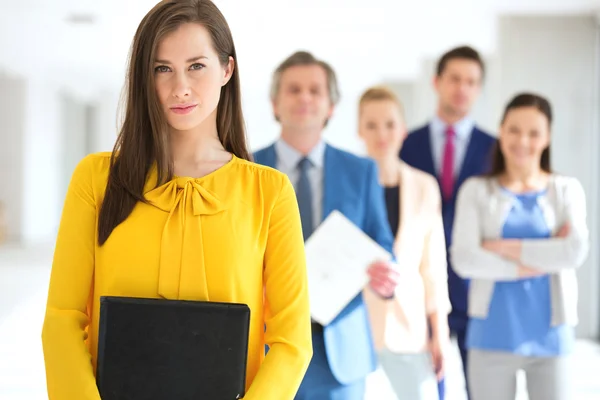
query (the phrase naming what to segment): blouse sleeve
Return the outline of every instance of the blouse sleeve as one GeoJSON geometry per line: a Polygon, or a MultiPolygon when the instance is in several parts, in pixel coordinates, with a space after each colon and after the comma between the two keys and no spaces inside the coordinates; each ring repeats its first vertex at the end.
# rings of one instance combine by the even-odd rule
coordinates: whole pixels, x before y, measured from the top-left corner
{"type": "Polygon", "coordinates": [[[86,329],[90,321],[88,306],[93,279],[94,265],[96,214],[97,213],[93,187],[93,178],[94,156],[88,156],[78,164],[74,172],[67,193],[57,238],[50,280],[46,311],[42,334],[43,350],[45,362],[48,396],[49,400],[101,400],[96,384],[90,354],[86,343],[87,335],[86,329]]]}
{"type": "Polygon", "coordinates": [[[276,400],[293,399],[301,383],[312,356],[312,347],[309,300],[304,244],[297,201],[292,185],[284,175],[282,188],[271,212],[264,263],[265,298],[269,308],[265,321],[266,325],[265,340],[269,350],[262,365],[244,398],[250,400],[276,400]]]}

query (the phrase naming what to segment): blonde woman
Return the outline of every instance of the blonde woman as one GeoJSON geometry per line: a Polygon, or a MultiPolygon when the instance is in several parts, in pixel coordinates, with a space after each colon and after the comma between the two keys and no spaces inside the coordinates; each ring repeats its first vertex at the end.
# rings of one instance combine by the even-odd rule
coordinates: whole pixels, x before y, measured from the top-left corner
{"type": "MultiPolygon", "coordinates": [[[[402,105],[394,93],[383,87],[369,88],[362,96],[359,105],[359,135],[364,142],[368,153],[378,164],[380,182],[384,187],[389,223],[395,236],[394,253],[397,260],[400,284],[391,298],[383,299],[371,290],[366,288],[364,295],[370,315],[375,344],[379,355],[379,360],[399,399],[423,400],[438,399],[437,381],[443,377],[444,353],[450,336],[446,318],[450,310],[447,287],[447,267],[439,188],[434,178],[401,162],[398,156],[407,131],[405,125],[402,105]]],[[[369,272],[372,279],[377,279],[378,270],[372,268],[369,272]]]]}

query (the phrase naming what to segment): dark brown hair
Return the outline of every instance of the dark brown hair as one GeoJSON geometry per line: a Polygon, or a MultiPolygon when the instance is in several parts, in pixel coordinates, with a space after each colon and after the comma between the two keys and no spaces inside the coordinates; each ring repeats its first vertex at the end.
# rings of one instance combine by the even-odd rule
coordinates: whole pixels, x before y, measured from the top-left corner
{"type": "MultiPolygon", "coordinates": [[[[505,121],[510,110],[526,107],[534,107],[543,114],[547,119],[549,128],[551,127],[552,121],[552,110],[549,101],[545,98],[539,95],[531,93],[522,93],[515,96],[507,105],[501,120],[502,125],[505,121]]],[[[492,163],[489,176],[498,176],[505,172],[506,166],[504,156],[500,148],[500,143],[498,140],[493,148],[492,159],[492,163]]],[[[542,153],[540,163],[540,168],[546,172],[551,173],[550,152],[550,144],[542,153]]]]}
{"type": "Polygon", "coordinates": [[[485,66],[483,61],[478,51],[473,48],[469,46],[462,46],[450,50],[444,54],[442,56],[439,60],[437,66],[437,75],[438,77],[442,75],[447,65],[451,60],[456,59],[463,59],[470,60],[476,62],[480,66],[482,74],[482,78],[485,73],[485,66]]]}
{"type": "Polygon", "coordinates": [[[104,244],[114,229],[130,215],[137,202],[146,202],[143,191],[151,167],[156,164],[157,174],[156,187],[166,183],[173,178],[173,161],[171,157],[168,138],[169,127],[157,97],[154,78],[154,60],[158,45],[164,37],[186,23],[197,23],[208,29],[214,49],[218,55],[221,65],[226,66],[231,56],[236,62],[232,76],[227,84],[222,86],[217,111],[217,127],[219,139],[226,150],[239,158],[250,160],[250,155],[246,145],[246,135],[241,103],[239,72],[234,44],[230,29],[223,15],[210,0],[162,0],[142,20],[135,34],[130,52],[125,93],[126,97],[124,120],[111,157],[110,170],[105,196],[100,211],[98,226],[98,240],[100,245],[104,244]]]}

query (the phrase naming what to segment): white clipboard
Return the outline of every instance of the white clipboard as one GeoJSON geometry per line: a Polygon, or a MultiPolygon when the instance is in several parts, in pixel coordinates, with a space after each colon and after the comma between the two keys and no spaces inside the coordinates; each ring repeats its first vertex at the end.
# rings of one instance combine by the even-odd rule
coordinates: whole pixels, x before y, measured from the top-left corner
{"type": "Polygon", "coordinates": [[[327,325],[361,292],[368,282],[367,267],[376,260],[389,261],[392,257],[390,253],[383,248],[349,220],[341,212],[334,210],[313,233],[305,243],[311,313],[312,319],[323,325],[327,325]]]}

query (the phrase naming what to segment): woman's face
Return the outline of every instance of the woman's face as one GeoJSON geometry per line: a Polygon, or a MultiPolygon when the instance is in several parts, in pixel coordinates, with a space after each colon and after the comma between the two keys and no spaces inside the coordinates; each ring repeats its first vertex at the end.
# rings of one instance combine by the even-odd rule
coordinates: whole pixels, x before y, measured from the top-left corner
{"type": "Polygon", "coordinates": [[[234,67],[234,59],[230,57],[227,65],[221,65],[218,55],[214,49],[211,37],[207,29],[202,25],[195,23],[187,23],[181,25],[178,29],[164,37],[158,45],[154,62],[155,85],[159,100],[169,125],[176,131],[187,131],[198,127],[208,121],[213,124],[216,119],[216,111],[220,98],[221,88],[230,80],[234,67]]]}
{"type": "Polygon", "coordinates": [[[516,170],[527,170],[539,166],[543,151],[550,145],[550,131],[549,122],[546,116],[535,107],[521,107],[509,110],[501,126],[499,138],[500,144],[500,149],[504,157],[507,167],[516,170]]]}
{"type": "Polygon", "coordinates": [[[363,139],[370,157],[377,160],[381,160],[391,157],[397,158],[406,135],[406,128],[398,106],[393,100],[369,100],[362,104],[360,108],[359,123],[359,136],[363,139]]]}

